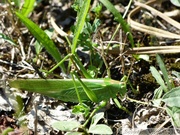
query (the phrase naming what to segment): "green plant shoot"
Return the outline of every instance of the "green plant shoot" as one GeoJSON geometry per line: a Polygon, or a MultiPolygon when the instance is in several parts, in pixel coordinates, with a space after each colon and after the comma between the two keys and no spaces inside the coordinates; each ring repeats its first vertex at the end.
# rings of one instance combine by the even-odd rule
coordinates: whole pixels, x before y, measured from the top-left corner
{"type": "MultiPolygon", "coordinates": [[[[72,102],[79,103],[78,99],[74,86],[73,80],[71,79],[23,79],[20,79],[16,80],[9,80],[9,83],[10,87],[18,88],[18,89],[22,90],[26,90],[30,92],[34,92],[38,93],[57,99],[67,102],[72,102]]],[[[90,89],[94,92],[97,97],[97,102],[100,102],[104,100],[106,101],[112,98],[116,97],[117,92],[118,93],[122,96],[126,93],[126,84],[122,82],[117,81],[110,79],[82,79],[83,83],[90,89]]],[[[81,84],[78,80],[75,80],[76,86],[80,95],[82,102],[90,101],[81,84]]]]}

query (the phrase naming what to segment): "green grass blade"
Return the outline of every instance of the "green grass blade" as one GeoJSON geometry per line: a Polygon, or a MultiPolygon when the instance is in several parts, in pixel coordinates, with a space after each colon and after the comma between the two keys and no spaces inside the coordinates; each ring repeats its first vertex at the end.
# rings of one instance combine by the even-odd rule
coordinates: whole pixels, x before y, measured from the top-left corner
{"type": "MultiPolygon", "coordinates": [[[[38,42],[42,43],[43,47],[44,46],[48,53],[52,55],[52,56],[56,61],[57,62],[61,61],[61,59],[62,59],[58,50],[53,42],[43,30],[37,25],[29,19],[24,16],[20,13],[16,12],[17,17],[23,22],[28,29],[38,41],[38,42]]],[[[61,64],[60,66],[64,72],[66,71],[64,65],[65,64],[61,64]]]]}
{"type": "Polygon", "coordinates": [[[153,65],[152,67],[151,65],[150,70],[154,78],[156,79],[157,83],[159,83],[161,87],[162,87],[165,92],[168,92],[168,90],[165,84],[163,79],[162,78],[160,74],[153,65]]]}
{"type": "Polygon", "coordinates": [[[21,10],[21,14],[25,16],[25,17],[29,17],[27,16],[33,11],[34,7],[35,0],[25,0],[25,4],[24,2],[23,6],[21,10]]]}
{"type": "Polygon", "coordinates": [[[86,17],[89,9],[91,0],[84,0],[83,3],[82,7],[80,11],[77,19],[77,24],[76,22],[74,37],[72,43],[72,54],[74,54],[77,47],[77,43],[80,33],[82,30],[84,26],[86,17]]]}
{"type": "MultiPolygon", "coordinates": [[[[17,88],[21,90],[26,90],[30,92],[34,92],[38,93],[51,97],[67,102],[73,102],[77,103],[79,102],[77,96],[74,86],[73,80],[71,79],[27,79],[29,80],[23,79],[20,79],[16,80],[9,80],[9,85],[12,87],[17,88]]],[[[106,101],[117,96],[115,95],[119,92],[122,96],[125,92],[126,94],[126,89],[124,89],[125,84],[118,81],[113,80],[109,79],[82,79],[83,83],[90,89],[94,92],[97,97],[98,101],[96,102],[100,102],[104,100],[106,101]]],[[[75,80],[76,85],[82,101],[84,102],[86,101],[90,101],[90,100],[84,91],[82,86],[78,80],[75,80]]]]}
{"type": "Polygon", "coordinates": [[[172,90],[168,92],[166,93],[165,93],[162,99],[162,101],[163,101],[169,106],[174,107],[172,106],[180,107],[180,87],[175,87],[177,88],[170,89],[172,90]]]}
{"type": "Polygon", "coordinates": [[[115,20],[120,23],[124,31],[128,34],[128,38],[130,42],[132,47],[134,47],[134,42],[133,37],[131,33],[130,28],[129,26],[123,18],[121,14],[119,12],[109,0],[100,0],[101,3],[111,12],[113,12],[111,13],[115,16],[115,20]]]}
{"type": "Polygon", "coordinates": [[[10,43],[11,44],[16,46],[16,43],[10,38],[6,35],[1,33],[0,34],[0,38],[1,38],[10,43]]]}
{"type": "Polygon", "coordinates": [[[171,90],[172,88],[172,86],[170,82],[168,81],[170,80],[168,76],[168,73],[164,64],[164,63],[159,55],[157,53],[156,57],[158,64],[163,74],[163,77],[165,81],[167,84],[168,90],[171,90]]]}

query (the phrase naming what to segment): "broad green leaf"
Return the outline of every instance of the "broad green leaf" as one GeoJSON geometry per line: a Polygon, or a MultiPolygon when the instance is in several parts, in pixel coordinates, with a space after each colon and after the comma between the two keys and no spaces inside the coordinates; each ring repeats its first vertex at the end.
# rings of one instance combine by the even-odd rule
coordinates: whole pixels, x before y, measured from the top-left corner
{"type": "Polygon", "coordinates": [[[148,55],[137,55],[138,60],[139,59],[142,59],[146,61],[149,61],[149,57],[151,56],[148,55]]]}
{"type": "MultiPolygon", "coordinates": [[[[16,80],[9,80],[9,85],[12,87],[17,88],[21,90],[26,90],[30,92],[34,92],[38,93],[51,97],[67,102],[74,102],[78,103],[78,100],[76,92],[74,88],[74,84],[72,79],[25,79],[20,79],[16,80]]],[[[122,82],[117,81],[110,79],[82,79],[83,83],[90,89],[94,92],[97,97],[98,101],[96,102],[100,102],[103,100],[107,101],[110,98],[116,97],[116,94],[119,93],[120,95],[124,95],[126,92],[126,85],[122,82]]],[[[75,82],[80,95],[81,99],[83,102],[87,101],[91,101],[90,100],[84,91],[82,86],[78,80],[75,81],[75,82]]]]}
{"type": "Polygon", "coordinates": [[[170,0],[172,4],[173,4],[178,7],[180,7],[180,0],[170,0]]]}
{"type": "Polygon", "coordinates": [[[150,70],[154,78],[156,79],[157,83],[159,83],[162,88],[163,88],[165,92],[168,92],[168,90],[160,74],[153,65],[152,67],[151,65],[150,70]]]}
{"type": "Polygon", "coordinates": [[[174,125],[174,126],[179,128],[180,126],[180,108],[176,107],[166,107],[166,112],[169,114],[173,121],[174,125]]]}
{"type": "Polygon", "coordinates": [[[33,11],[34,7],[35,0],[24,0],[24,2],[23,6],[21,10],[22,15],[25,15],[23,16],[28,17],[29,13],[31,13],[33,11]]]}
{"type": "Polygon", "coordinates": [[[87,132],[94,134],[107,134],[105,135],[109,134],[113,134],[113,133],[110,127],[106,125],[102,124],[98,124],[94,126],[90,126],[89,131],[87,132]]]}
{"type": "Polygon", "coordinates": [[[134,42],[133,37],[131,33],[130,28],[129,26],[123,18],[121,14],[119,12],[109,0],[100,0],[101,3],[111,12],[112,12],[112,13],[114,16],[116,21],[120,23],[122,27],[123,30],[128,34],[128,38],[133,48],[134,46],[134,42]]]}
{"type": "MultiPolygon", "coordinates": [[[[57,62],[61,61],[61,59],[62,59],[58,50],[53,42],[41,28],[29,19],[24,16],[20,13],[16,12],[17,17],[19,17],[19,18],[25,25],[28,29],[38,41],[38,42],[42,43],[43,47],[44,46],[48,53],[52,55],[52,56],[56,61],[57,62]]],[[[63,64],[60,65],[60,66],[65,73],[66,70],[63,64]]]]}
{"type": "Polygon", "coordinates": [[[104,112],[98,112],[100,113],[96,113],[92,118],[91,122],[91,126],[93,126],[97,125],[97,124],[99,121],[100,120],[103,118],[104,118],[104,112]]]}
{"type": "Polygon", "coordinates": [[[173,117],[174,122],[176,127],[180,127],[180,108],[176,107],[172,107],[173,117]]]}
{"type": "Polygon", "coordinates": [[[157,53],[156,57],[158,64],[163,74],[164,79],[167,84],[168,89],[169,91],[172,87],[169,81],[170,80],[168,76],[168,73],[164,64],[164,63],[159,55],[157,53]]]}
{"type": "Polygon", "coordinates": [[[180,72],[174,71],[172,71],[172,74],[178,78],[180,78],[180,72]]]}
{"type": "Polygon", "coordinates": [[[37,55],[39,55],[43,48],[44,47],[40,44],[42,43],[40,43],[36,40],[34,44],[34,47],[37,55]]]}
{"type": "Polygon", "coordinates": [[[76,121],[59,121],[54,123],[53,122],[52,127],[55,129],[57,129],[61,131],[72,131],[76,129],[74,128],[78,128],[80,125],[80,123],[76,121]]]}
{"type": "Polygon", "coordinates": [[[164,95],[162,99],[162,101],[164,101],[167,105],[173,107],[171,106],[180,107],[180,87],[175,87],[177,88],[174,88],[165,94],[164,95]]]}
{"type": "Polygon", "coordinates": [[[84,135],[84,133],[80,132],[68,132],[64,135],[84,135]]]}
{"type": "Polygon", "coordinates": [[[157,107],[161,106],[162,99],[160,98],[158,99],[153,99],[152,101],[153,105],[157,107]]]}
{"type": "Polygon", "coordinates": [[[16,46],[16,43],[10,38],[6,35],[1,33],[0,34],[0,38],[1,38],[10,43],[11,43],[11,44],[16,46]]]}

